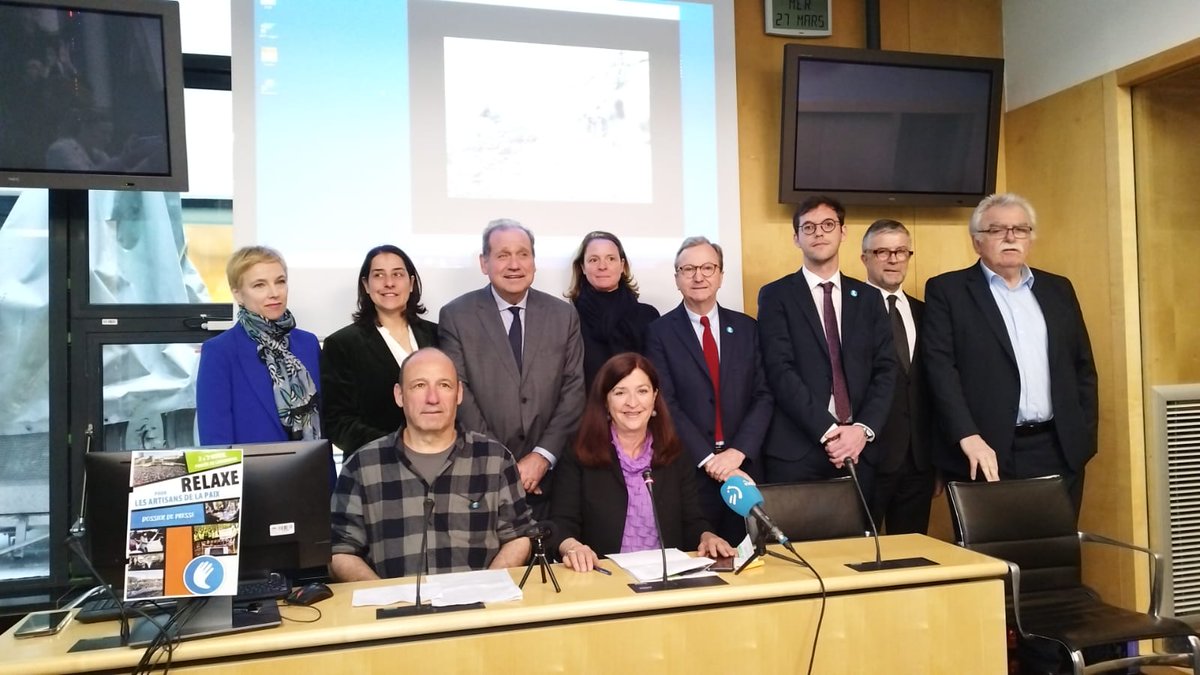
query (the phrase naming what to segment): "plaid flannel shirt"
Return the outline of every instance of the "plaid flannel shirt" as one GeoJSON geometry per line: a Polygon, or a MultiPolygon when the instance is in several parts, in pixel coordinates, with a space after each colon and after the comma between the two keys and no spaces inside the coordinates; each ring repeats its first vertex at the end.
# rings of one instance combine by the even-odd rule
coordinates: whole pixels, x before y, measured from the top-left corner
{"type": "Polygon", "coordinates": [[[476,432],[460,432],[446,462],[431,485],[415,473],[405,454],[400,430],[358,449],[344,464],[331,499],[332,553],[352,554],[363,558],[381,578],[416,575],[421,569],[421,544],[426,496],[433,497],[433,508],[428,533],[428,561],[430,574],[486,569],[502,545],[514,539],[532,520],[514,459],[502,444],[476,432]]]}

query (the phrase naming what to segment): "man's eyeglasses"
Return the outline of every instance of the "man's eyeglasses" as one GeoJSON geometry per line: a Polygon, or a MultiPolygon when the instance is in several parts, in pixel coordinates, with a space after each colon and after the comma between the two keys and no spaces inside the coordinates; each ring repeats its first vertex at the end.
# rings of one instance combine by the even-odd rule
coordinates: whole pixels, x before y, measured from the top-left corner
{"type": "Polygon", "coordinates": [[[702,278],[707,278],[713,276],[721,267],[712,263],[707,263],[699,266],[693,265],[685,265],[677,267],[676,271],[680,275],[686,277],[692,277],[698,270],[702,278]]]}
{"type": "Polygon", "coordinates": [[[1005,226],[993,225],[985,229],[981,230],[981,233],[995,239],[999,239],[1006,238],[1010,232],[1015,239],[1026,239],[1030,237],[1034,228],[1028,225],[1005,226]]]}
{"type": "Polygon", "coordinates": [[[880,261],[888,261],[893,255],[899,261],[904,261],[910,258],[915,252],[911,250],[903,248],[896,249],[878,248],[869,251],[874,258],[880,261]]]}
{"type": "Polygon", "coordinates": [[[833,231],[841,225],[838,221],[831,219],[827,219],[818,224],[810,221],[803,222],[800,226],[800,231],[807,235],[813,235],[819,226],[822,232],[828,233],[833,231]]]}

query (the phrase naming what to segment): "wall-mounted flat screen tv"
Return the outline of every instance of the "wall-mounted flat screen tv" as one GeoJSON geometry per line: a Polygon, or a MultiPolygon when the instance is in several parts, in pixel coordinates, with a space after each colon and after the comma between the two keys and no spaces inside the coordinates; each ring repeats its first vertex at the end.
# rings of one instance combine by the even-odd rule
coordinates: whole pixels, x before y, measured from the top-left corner
{"type": "Polygon", "coordinates": [[[798,203],[811,194],[828,194],[849,203],[876,205],[972,205],[995,190],[1003,78],[1003,60],[997,59],[790,44],[785,46],[779,200],[783,203],[798,203]]]}
{"type": "Polygon", "coordinates": [[[0,0],[0,187],[27,187],[73,189],[122,189],[168,191],[187,191],[182,61],[178,4],[161,0],[0,0]]]}

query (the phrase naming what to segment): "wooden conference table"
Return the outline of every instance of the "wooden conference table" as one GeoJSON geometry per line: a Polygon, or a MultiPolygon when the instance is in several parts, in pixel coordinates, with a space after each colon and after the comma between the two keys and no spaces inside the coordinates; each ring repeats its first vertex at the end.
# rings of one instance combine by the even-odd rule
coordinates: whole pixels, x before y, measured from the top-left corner
{"type": "MultiPolygon", "coordinates": [[[[680,673],[759,672],[803,673],[808,665],[821,602],[819,585],[810,570],[768,557],[766,564],[738,575],[722,574],[728,585],[637,594],[628,589],[629,576],[607,561],[614,575],[576,573],[555,565],[562,592],[558,594],[533,571],[521,601],[494,604],[480,610],[376,620],[374,607],[351,607],[353,588],[395,584],[396,580],[334,585],[335,596],[319,604],[321,620],[311,623],[284,622],[279,628],[181,643],[174,653],[171,673],[269,673],[276,675],[386,672],[539,673],[680,673]]],[[[824,579],[828,596],[813,673],[964,673],[1001,675],[1006,672],[1004,596],[1005,563],[923,535],[883,537],[884,559],[923,556],[940,564],[935,566],[858,573],[844,565],[873,559],[873,544],[867,538],[800,543],[795,546],[824,579]]],[[[141,656],[141,650],[119,648],[72,654],[66,652],[78,639],[116,634],[116,623],[73,624],[56,636],[15,640],[11,629],[0,637],[0,672],[27,673],[128,672],[141,656]]],[[[282,607],[283,617],[306,621],[317,614],[308,607],[282,607]]],[[[524,569],[513,569],[515,582],[524,569]]]]}

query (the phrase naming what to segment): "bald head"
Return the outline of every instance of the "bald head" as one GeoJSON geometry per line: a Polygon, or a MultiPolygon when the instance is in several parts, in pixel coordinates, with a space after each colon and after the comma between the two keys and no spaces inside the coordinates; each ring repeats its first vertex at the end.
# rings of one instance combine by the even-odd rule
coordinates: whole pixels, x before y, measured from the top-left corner
{"type": "Polygon", "coordinates": [[[410,363],[439,363],[448,367],[453,374],[454,382],[458,382],[457,372],[453,363],[449,356],[439,349],[432,347],[425,347],[411,353],[402,361],[400,368],[398,383],[403,386],[406,369],[410,363]]]}
{"type": "Polygon", "coordinates": [[[444,352],[435,348],[424,348],[411,353],[401,364],[400,381],[395,388],[396,403],[402,408],[409,428],[426,433],[436,433],[452,431],[456,420],[457,407],[461,402],[463,393],[454,363],[444,352]]]}

